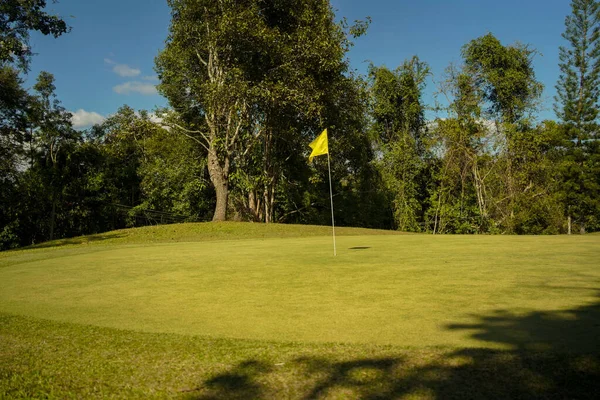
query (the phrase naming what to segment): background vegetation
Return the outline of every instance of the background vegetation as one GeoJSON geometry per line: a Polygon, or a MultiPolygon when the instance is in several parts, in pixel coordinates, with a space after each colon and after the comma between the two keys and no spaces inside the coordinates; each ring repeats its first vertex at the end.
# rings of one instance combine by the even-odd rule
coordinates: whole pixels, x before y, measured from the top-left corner
{"type": "Polygon", "coordinates": [[[229,220],[327,225],[330,221],[327,170],[323,159],[307,164],[308,143],[325,127],[329,128],[336,221],[339,225],[435,233],[551,234],[600,231],[600,144],[598,134],[600,59],[600,8],[596,0],[572,0],[572,15],[567,15],[555,104],[557,121],[537,121],[542,89],[531,63],[537,52],[529,46],[502,43],[491,33],[468,42],[462,47],[462,64],[449,66],[444,77],[434,82],[440,91],[437,104],[426,104],[422,96],[425,85],[431,81],[427,62],[414,56],[394,69],[372,65],[366,77],[351,71],[346,55],[354,38],[367,33],[369,21],[337,22],[328,1],[203,1],[169,0],[173,16],[165,47],[156,59],[160,91],[171,103],[165,110],[134,110],[125,105],[103,123],[81,132],[71,128],[71,116],[56,97],[52,73],[42,72],[30,93],[22,87],[31,54],[27,47],[29,31],[59,36],[70,31],[62,19],[45,13],[45,0],[30,1],[26,7],[16,0],[9,0],[0,5],[0,249],[136,226],[188,221],[229,220]],[[426,111],[438,117],[427,121],[426,111]]]}

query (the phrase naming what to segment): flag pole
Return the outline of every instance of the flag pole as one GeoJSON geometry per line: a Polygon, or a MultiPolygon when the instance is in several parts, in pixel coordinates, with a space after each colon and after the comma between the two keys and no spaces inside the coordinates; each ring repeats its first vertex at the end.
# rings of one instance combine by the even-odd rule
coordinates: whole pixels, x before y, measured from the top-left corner
{"type": "Polygon", "coordinates": [[[333,240],[334,256],[336,256],[336,248],[335,231],[334,212],[333,203],[332,188],[331,171],[330,160],[329,151],[327,151],[328,164],[329,176],[330,196],[331,202],[331,209],[333,240]]]}

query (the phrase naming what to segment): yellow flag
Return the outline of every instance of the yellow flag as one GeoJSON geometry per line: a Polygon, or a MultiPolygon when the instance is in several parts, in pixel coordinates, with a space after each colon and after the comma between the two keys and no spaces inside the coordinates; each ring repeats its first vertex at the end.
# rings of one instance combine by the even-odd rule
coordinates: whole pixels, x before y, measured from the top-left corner
{"type": "Polygon", "coordinates": [[[312,159],[317,156],[328,154],[328,142],[327,129],[325,129],[309,146],[313,149],[309,157],[309,162],[312,162],[312,159]]]}

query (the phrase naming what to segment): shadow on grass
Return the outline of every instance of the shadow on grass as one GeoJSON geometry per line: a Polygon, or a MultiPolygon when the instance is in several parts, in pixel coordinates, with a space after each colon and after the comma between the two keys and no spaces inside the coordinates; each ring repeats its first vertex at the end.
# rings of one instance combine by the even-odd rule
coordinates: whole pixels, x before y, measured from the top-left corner
{"type": "Polygon", "coordinates": [[[104,234],[96,234],[78,237],[74,238],[60,239],[42,243],[25,247],[22,249],[38,249],[54,247],[60,247],[68,245],[77,245],[90,243],[102,241],[112,239],[117,239],[125,236],[119,233],[106,233],[104,234]]]}
{"type": "Polygon", "coordinates": [[[349,250],[364,250],[372,248],[370,247],[353,247],[349,248],[349,250]]]}
{"type": "Polygon", "coordinates": [[[460,399],[600,399],[600,300],[591,304],[560,312],[535,312],[525,315],[517,315],[504,311],[478,317],[479,322],[469,325],[450,324],[447,329],[464,331],[471,336],[482,341],[509,346],[512,350],[472,349],[445,350],[427,349],[408,350],[400,354],[376,358],[345,359],[339,355],[297,357],[282,366],[253,360],[244,361],[230,370],[213,376],[202,384],[200,389],[206,394],[196,399],[279,398],[295,398],[312,399],[335,398],[386,399],[401,398],[460,399]]]}
{"type": "Polygon", "coordinates": [[[233,400],[241,399],[255,399],[262,398],[265,394],[263,391],[263,386],[256,381],[257,376],[269,373],[273,368],[267,363],[251,360],[240,363],[234,370],[220,374],[206,381],[204,384],[209,390],[209,394],[196,398],[205,400],[225,398],[233,400]]]}

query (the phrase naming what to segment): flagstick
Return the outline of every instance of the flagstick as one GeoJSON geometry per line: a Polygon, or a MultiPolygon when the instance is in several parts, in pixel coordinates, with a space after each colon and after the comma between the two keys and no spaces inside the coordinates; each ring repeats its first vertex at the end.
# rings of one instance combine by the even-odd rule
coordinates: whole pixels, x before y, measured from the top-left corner
{"type": "Polygon", "coordinates": [[[335,230],[334,213],[333,204],[332,189],[331,170],[330,161],[329,150],[327,153],[328,160],[329,178],[330,193],[331,205],[332,221],[333,241],[334,252],[334,256],[336,256],[336,249],[335,230]]]}

